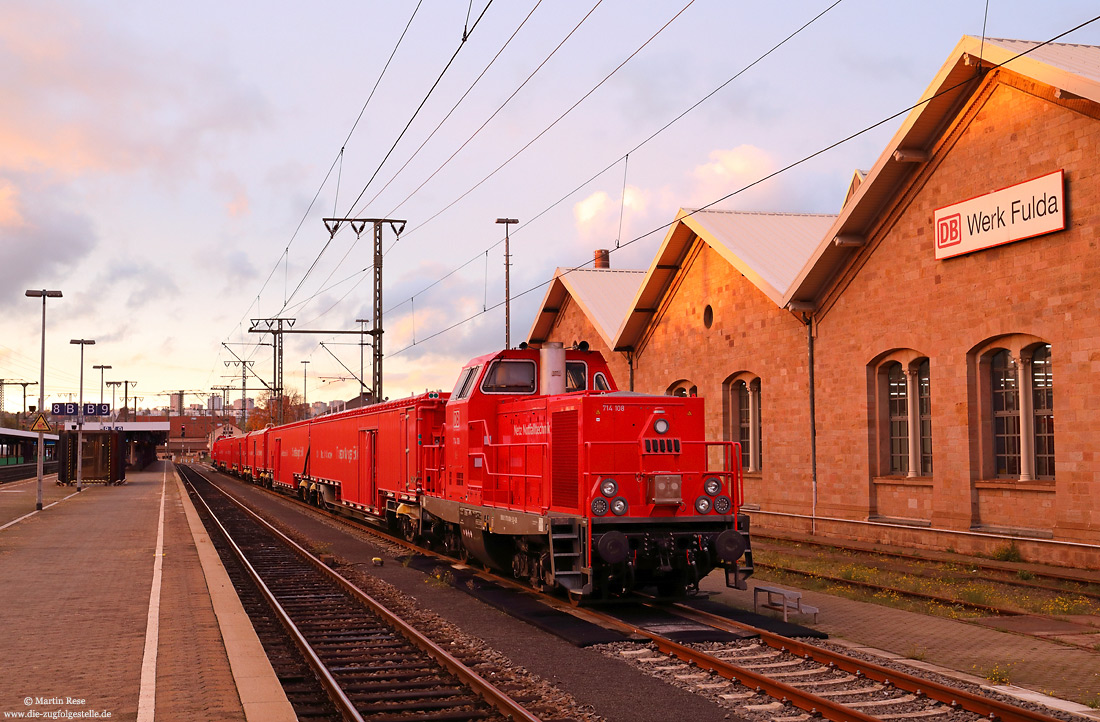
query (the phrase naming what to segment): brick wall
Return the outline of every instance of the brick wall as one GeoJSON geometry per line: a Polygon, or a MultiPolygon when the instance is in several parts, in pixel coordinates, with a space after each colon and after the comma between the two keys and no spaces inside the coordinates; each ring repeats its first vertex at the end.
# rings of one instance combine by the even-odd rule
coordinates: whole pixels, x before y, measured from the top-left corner
{"type": "Polygon", "coordinates": [[[1051,89],[1003,71],[992,76],[938,147],[913,184],[897,194],[897,205],[882,215],[869,243],[838,282],[818,315],[816,350],[820,515],[854,518],[907,508],[938,527],[963,530],[976,526],[1033,530],[1062,539],[1100,543],[1100,472],[1096,452],[1100,431],[1100,259],[1096,226],[1100,225],[1100,181],[1095,160],[1100,156],[1100,121],[1095,104],[1054,101],[1051,89]],[[1055,481],[1024,483],[989,480],[988,424],[980,417],[985,390],[973,351],[1009,334],[1023,334],[1051,344],[1055,390],[1055,481]],[[873,458],[863,441],[875,429],[875,412],[865,392],[869,362],[894,349],[910,349],[928,357],[930,365],[934,469],[930,508],[925,494],[915,487],[909,494],[916,504],[897,496],[900,487],[874,484],[873,458]],[[1068,221],[1067,230],[942,261],[933,258],[933,210],[1060,169],[1065,169],[1068,221]]]}
{"type": "Polygon", "coordinates": [[[638,347],[635,372],[635,390],[662,395],[675,383],[686,379],[706,401],[708,439],[731,440],[731,431],[724,422],[726,382],[732,375],[746,372],[759,377],[761,385],[762,472],[746,477],[746,502],[776,511],[809,514],[811,507],[807,332],[800,320],[774,303],[711,248],[697,239],[654,322],[638,347]],[[704,324],[704,311],[709,304],[714,318],[709,329],[704,324]]]}

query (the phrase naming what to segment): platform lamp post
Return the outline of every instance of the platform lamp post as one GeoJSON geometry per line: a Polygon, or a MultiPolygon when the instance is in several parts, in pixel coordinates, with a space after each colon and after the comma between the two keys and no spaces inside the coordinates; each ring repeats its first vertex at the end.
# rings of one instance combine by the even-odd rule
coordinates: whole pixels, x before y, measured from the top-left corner
{"type": "Polygon", "coordinates": [[[81,346],[80,356],[80,376],[78,416],[77,418],[78,426],[77,467],[77,493],[82,492],[82,487],[83,427],[84,419],[83,394],[83,369],[84,347],[87,345],[94,345],[96,341],[89,339],[72,339],[69,343],[81,346]]]}
{"type": "Polygon", "coordinates": [[[101,390],[99,403],[102,405],[104,401],[104,373],[106,369],[110,369],[113,367],[110,365],[94,365],[92,369],[99,369],[101,372],[101,390]]]}
{"type": "MultiPolygon", "coordinates": [[[[26,297],[42,297],[42,326],[41,349],[41,360],[39,390],[39,403],[38,410],[40,414],[44,413],[44,376],[46,297],[60,298],[64,294],[59,290],[31,290],[25,292],[26,297]]],[[[38,431],[37,458],[37,485],[36,510],[42,511],[43,505],[44,447],[44,432],[38,431]]]]}
{"type": "Polygon", "coordinates": [[[504,224],[506,229],[505,250],[504,254],[505,260],[505,285],[506,343],[505,348],[510,350],[510,260],[509,237],[509,228],[511,224],[519,224],[518,219],[506,218],[499,218],[494,221],[498,224],[504,224]]]}

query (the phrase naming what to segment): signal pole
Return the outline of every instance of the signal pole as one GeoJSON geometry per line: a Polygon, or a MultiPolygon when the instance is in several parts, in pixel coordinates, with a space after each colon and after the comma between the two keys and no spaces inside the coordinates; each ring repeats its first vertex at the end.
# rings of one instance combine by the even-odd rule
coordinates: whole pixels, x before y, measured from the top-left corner
{"type": "Polygon", "coordinates": [[[365,229],[368,223],[373,224],[374,234],[374,298],[373,328],[369,333],[373,340],[372,392],[375,402],[383,400],[382,385],[383,334],[382,313],[383,294],[382,277],[383,260],[382,235],[382,225],[388,223],[398,240],[405,227],[406,221],[386,218],[377,219],[365,218],[324,218],[323,221],[332,238],[346,221],[358,237],[365,229]]]}

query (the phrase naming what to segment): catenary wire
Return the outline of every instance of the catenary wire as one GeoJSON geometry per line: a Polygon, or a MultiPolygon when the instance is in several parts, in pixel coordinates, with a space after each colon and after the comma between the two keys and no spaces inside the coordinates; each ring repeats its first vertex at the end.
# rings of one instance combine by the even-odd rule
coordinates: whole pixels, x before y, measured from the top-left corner
{"type": "MultiPolygon", "coordinates": [[[[638,144],[594,174],[527,221],[516,227],[518,231],[533,223],[624,160],[647,144],[698,107],[810,26],[844,0],[835,0],[834,2],[725,81],[658,129],[638,144]]],[[[441,283],[479,258],[483,252],[489,252],[504,242],[502,238],[477,255],[414,294],[421,295],[441,283]]],[[[383,311],[386,313],[400,307],[404,302],[383,311]]],[[[405,237],[415,229],[406,232],[405,237]]]]}
{"type": "MultiPolygon", "coordinates": [[[[900,110],[882,119],[766,175],[679,217],[673,221],[662,224],[624,243],[620,247],[609,252],[624,248],[666,229],[684,218],[694,215],[805,163],[885,124],[973,81],[973,78],[968,78],[938,92],[927,98],[900,110]]],[[[392,357],[467,323],[508,303],[506,298],[486,310],[474,314],[432,334],[387,355],[392,357]]],[[[1099,15],[1017,54],[1001,63],[990,66],[989,70],[998,69],[1067,35],[1100,20],[1099,15]]],[[[549,285],[558,277],[584,268],[595,262],[593,257],[585,262],[512,296],[512,299],[519,298],[549,285]]]]}

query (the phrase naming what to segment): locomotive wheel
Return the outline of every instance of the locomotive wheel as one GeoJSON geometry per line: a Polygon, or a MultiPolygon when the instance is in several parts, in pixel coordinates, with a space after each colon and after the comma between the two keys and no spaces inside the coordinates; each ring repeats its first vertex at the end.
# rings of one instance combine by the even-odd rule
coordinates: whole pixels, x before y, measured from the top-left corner
{"type": "Polygon", "coordinates": [[[405,540],[411,543],[415,542],[418,536],[418,528],[408,516],[402,516],[402,521],[401,523],[403,536],[405,540]]]}

